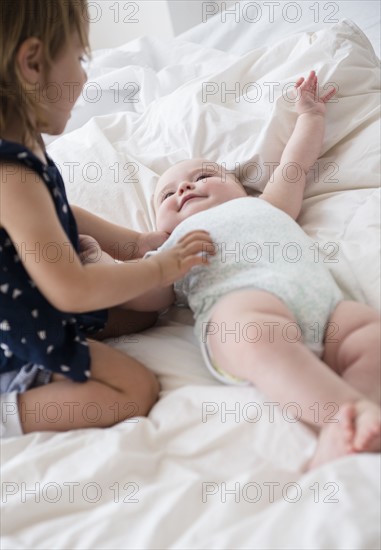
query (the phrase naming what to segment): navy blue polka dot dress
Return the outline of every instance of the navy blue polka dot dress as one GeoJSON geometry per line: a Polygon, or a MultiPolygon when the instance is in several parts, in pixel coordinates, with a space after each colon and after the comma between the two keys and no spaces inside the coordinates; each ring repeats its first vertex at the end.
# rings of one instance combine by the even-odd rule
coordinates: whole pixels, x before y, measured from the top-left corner
{"type": "MultiPolygon", "coordinates": [[[[0,372],[18,370],[26,364],[33,363],[57,373],[63,374],[76,381],[85,381],[90,375],[90,357],[86,336],[103,328],[107,319],[107,310],[101,310],[79,315],[59,311],[48,302],[38,289],[23,266],[18,253],[6,231],[0,227],[0,372]]],[[[58,169],[54,163],[48,156],[46,165],[28,149],[18,143],[0,140],[0,162],[6,161],[25,165],[28,169],[37,172],[49,191],[61,224],[76,251],[79,250],[77,225],[67,200],[63,181],[58,169]]],[[[41,253],[36,246],[36,254],[41,253]]]]}

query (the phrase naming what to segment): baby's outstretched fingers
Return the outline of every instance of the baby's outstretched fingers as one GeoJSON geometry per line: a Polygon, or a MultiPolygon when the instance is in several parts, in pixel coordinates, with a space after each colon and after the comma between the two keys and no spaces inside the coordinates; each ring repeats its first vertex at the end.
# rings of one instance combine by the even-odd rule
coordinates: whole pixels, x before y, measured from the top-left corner
{"type": "Polygon", "coordinates": [[[316,114],[320,116],[325,116],[326,112],[325,104],[336,92],[335,88],[332,88],[320,98],[318,88],[318,78],[315,71],[311,70],[306,80],[302,77],[298,79],[295,85],[295,88],[298,92],[298,97],[295,105],[295,109],[298,114],[316,114]]]}
{"type": "Polygon", "coordinates": [[[320,101],[324,103],[328,102],[336,93],[337,91],[335,87],[332,87],[327,93],[320,97],[320,101]]]}
{"type": "Polygon", "coordinates": [[[301,91],[304,92],[308,92],[314,94],[316,93],[317,87],[317,76],[315,72],[316,71],[310,71],[310,72],[306,80],[305,79],[301,86],[301,91]]]}

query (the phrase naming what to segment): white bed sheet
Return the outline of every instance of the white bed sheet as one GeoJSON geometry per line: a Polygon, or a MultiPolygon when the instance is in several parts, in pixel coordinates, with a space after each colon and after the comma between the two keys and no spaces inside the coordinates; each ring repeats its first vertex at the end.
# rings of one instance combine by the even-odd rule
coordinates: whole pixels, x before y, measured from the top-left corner
{"type": "MultiPolygon", "coordinates": [[[[148,417],[124,423],[107,430],[81,430],[69,433],[39,433],[2,442],[2,494],[3,548],[8,548],[249,549],[377,549],[380,543],[380,455],[365,454],[346,457],[303,475],[301,470],[314,451],[315,437],[306,427],[286,416],[293,411],[274,409],[256,389],[219,386],[204,367],[193,333],[191,316],[187,310],[171,310],[151,331],[109,342],[144,362],[159,375],[162,386],[161,398],[148,417]]],[[[343,22],[315,33],[285,37],[273,32],[273,43],[242,57],[178,40],[166,44],[146,38],[114,50],[96,53],[89,78],[103,93],[99,102],[80,101],[73,114],[72,127],[79,128],[52,142],[48,151],[62,167],[71,201],[127,226],[142,230],[154,228],[151,195],[157,176],[172,162],[199,153],[227,163],[276,161],[291,129],[294,115],[278,95],[270,110],[268,95],[257,101],[221,102],[217,96],[203,103],[200,91],[203,82],[252,82],[279,81],[281,87],[314,66],[323,82],[334,81],[340,86],[339,103],[328,106],[327,132],[316,181],[310,181],[300,221],[304,229],[321,245],[322,261],[326,258],[323,247],[331,242],[340,244],[339,261],[328,264],[346,295],[379,307],[379,63],[367,39],[353,23],[343,22]],[[122,86],[137,81],[140,87],[138,103],[115,102],[115,81],[122,86]]],[[[254,187],[263,187],[264,178],[258,178],[254,187]]]]}
{"type": "Polygon", "coordinates": [[[203,9],[203,22],[195,27],[181,34],[179,38],[232,53],[242,55],[254,48],[271,45],[280,37],[286,37],[301,31],[312,32],[319,29],[331,27],[340,20],[348,18],[354,21],[368,37],[378,57],[381,55],[380,28],[381,3],[376,0],[364,0],[360,1],[346,0],[319,2],[308,0],[293,2],[286,0],[266,1],[240,0],[229,5],[225,2],[226,11],[215,2],[205,2],[203,9]]]}

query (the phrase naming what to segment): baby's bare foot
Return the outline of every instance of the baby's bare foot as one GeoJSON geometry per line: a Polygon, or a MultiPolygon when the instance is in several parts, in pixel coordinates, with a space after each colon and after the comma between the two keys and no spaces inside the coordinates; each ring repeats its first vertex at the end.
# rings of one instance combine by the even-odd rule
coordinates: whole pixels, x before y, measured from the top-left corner
{"type": "Polygon", "coordinates": [[[307,466],[308,471],[325,463],[349,454],[354,452],[353,442],[355,434],[354,422],[356,415],[356,409],[354,404],[349,403],[341,406],[339,411],[335,418],[336,422],[328,423],[323,426],[319,434],[317,448],[315,454],[307,466]]]}
{"type": "Polygon", "coordinates": [[[359,401],[355,404],[356,410],[354,449],[357,452],[380,452],[381,448],[381,410],[379,406],[370,401],[362,400],[364,401],[359,401]]]}

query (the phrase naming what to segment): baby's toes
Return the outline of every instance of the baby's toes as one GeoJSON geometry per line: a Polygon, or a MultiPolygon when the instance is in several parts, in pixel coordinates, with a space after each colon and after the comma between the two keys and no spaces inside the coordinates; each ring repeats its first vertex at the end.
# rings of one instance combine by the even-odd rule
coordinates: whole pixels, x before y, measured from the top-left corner
{"type": "Polygon", "coordinates": [[[381,431],[380,426],[374,425],[375,426],[370,426],[355,438],[355,450],[358,452],[381,452],[381,431]]]}

